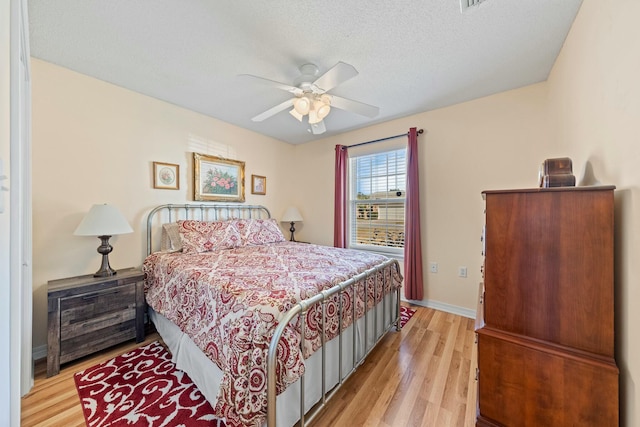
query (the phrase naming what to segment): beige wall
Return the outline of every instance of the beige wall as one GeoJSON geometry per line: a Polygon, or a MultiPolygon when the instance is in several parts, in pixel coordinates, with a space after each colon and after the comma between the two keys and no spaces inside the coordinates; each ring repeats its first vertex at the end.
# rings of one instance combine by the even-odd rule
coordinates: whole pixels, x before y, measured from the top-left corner
{"type": "Polygon", "coordinates": [[[640,141],[639,137],[640,111],[640,29],[637,24],[637,18],[640,14],[640,3],[636,0],[585,0],[548,81],[552,117],[556,120],[557,145],[573,158],[580,179],[586,174],[587,182],[598,182],[616,185],[615,285],[616,307],[616,357],[620,370],[621,426],[640,426],[640,389],[640,335],[635,328],[640,324],[640,312],[635,305],[640,299],[640,166],[640,141]]]}
{"type": "MultiPolygon", "coordinates": [[[[425,133],[419,136],[422,244],[423,252],[425,304],[464,313],[472,313],[476,307],[477,286],[481,279],[480,267],[482,263],[480,238],[484,219],[481,191],[491,189],[536,187],[539,165],[544,159],[565,154],[552,148],[552,133],[548,122],[546,105],[547,99],[546,84],[538,84],[438,110],[420,114],[296,147],[296,174],[315,177],[299,181],[296,199],[305,219],[305,234],[309,240],[325,244],[333,244],[333,187],[334,147],[337,143],[347,145],[404,133],[412,126],[424,129],[425,133]],[[440,270],[435,274],[428,272],[428,262],[437,262],[440,270]],[[458,266],[467,266],[468,278],[458,278],[458,266]]],[[[376,147],[385,147],[386,141],[376,147]]]]}
{"type": "Polygon", "coordinates": [[[293,155],[293,146],[110,84],[34,59],[32,63],[33,98],[33,201],[34,325],[33,344],[37,348],[46,344],[46,284],[48,280],[95,272],[99,268],[100,256],[96,251],[100,241],[96,238],[74,236],[73,232],[89,208],[96,203],[112,203],[120,209],[133,227],[134,233],[112,237],[111,242],[114,247],[110,259],[113,269],[140,265],[145,253],[144,220],[148,211],[157,204],[190,201],[193,193],[191,152],[208,153],[245,161],[246,184],[250,183],[251,174],[267,176],[267,196],[251,195],[248,185],[245,190],[247,203],[265,204],[275,217],[279,217],[289,203],[290,175],[285,167],[293,155]],[[159,190],[152,187],[152,161],[180,164],[180,190],[159,190]]]}

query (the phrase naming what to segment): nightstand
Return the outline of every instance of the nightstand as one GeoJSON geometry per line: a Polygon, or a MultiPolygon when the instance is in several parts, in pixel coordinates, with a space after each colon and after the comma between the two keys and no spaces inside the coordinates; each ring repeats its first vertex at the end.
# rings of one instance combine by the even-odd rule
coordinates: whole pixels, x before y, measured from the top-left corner
{"type": "Polygon", "coordinates": [[[117,271],[115,276],[97,278],[90,275],[48,281],[48,331],[47,376],[58,375],[60,368],[60,364],[68,362],[128,340],[135,338],[138,343],[145,339],[145,320],[144,274],[140,269],[129,268],[117,271]]]}

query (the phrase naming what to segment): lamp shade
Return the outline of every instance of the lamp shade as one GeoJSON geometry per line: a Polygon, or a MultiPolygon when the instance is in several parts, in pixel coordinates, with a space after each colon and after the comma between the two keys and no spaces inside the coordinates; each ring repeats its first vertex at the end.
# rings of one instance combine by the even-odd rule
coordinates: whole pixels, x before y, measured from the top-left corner
{"type": "Polygon", "coordinates": [[[282,222],[299,222],[303,221],[303,219],[300,213],[296,207],[288,207],[284,213],[281,219],[282,222]]]}
{"type": "Polygon", "coordinates": [[[314,110],[310,110],[308,116],[308,120],[309,124],[315,124],[320,122],[321,120],[318,116],[316,111],[314,110]]]}
{"type": "Polygon", "coordinates": [[[106,204],[95,204],[91,208],[75,230],[74,235],[85,236],[109,236],[134,232],[133,230],[120,211],[114,206],[106,204]]]}
{"type": "Polygon", "coordinates": [[[309,99],[305,96],[295,99],[294,102],[294,108],[299,114],[304,115],[308,114],[311,107],[311,103],[309,99]]]}
{"type": "Polygon", "coordinates": [[[288,112],[299,121],[302,121],[303,117],[303,115],[298,112],[294,107],[293,109],[288,112]]]}
{"type": "Polygon", "coordinates": [[[323,119],[329,114],[330,110],[330,106],[328,103],[324,103],[324,102],[319,100],[314,102],[314,107],[316,111],[316,114],[319,120],[323,119]]]}

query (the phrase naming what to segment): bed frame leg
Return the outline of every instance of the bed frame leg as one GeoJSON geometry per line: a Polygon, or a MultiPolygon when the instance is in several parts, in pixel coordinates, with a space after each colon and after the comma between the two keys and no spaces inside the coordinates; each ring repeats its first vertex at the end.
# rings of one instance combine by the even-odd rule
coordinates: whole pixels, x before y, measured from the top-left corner
{"type": "Polygon", "coordinates": [[[399,287],[396,291],[396,322],[395,320],[396,330],[398,333],[401,329],[400,320],[400,304],[401,288],[399,287]]]}

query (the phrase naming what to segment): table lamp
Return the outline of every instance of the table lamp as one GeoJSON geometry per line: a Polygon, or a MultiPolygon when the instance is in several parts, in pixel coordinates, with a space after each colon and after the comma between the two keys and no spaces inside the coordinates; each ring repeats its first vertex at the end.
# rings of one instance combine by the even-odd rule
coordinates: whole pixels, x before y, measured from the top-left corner
{"type": "Polygon", "coordinates": [[[102,254],[102,263],[100,268],[94,275],[94,277],[106,277],[116,275],[116,270],[112,269],[109,264],[108,255],[114,248],[108,243],[111,236],[121,234],[131,233],[133,230],[122,214],[116,207],[106,204],[97,204],[92,206],[75,231],[73,235],[86,236],[96,236],[101,240],[101,244],[97,249],[98,253],[102,254]]]}
{"type": "Polygon", "coordinates": [[[293,207],[288,207],[284,213],[281,219],[282,222],[290,222],[291,227],[290,228],[291,235],[290,240],[295,242],[294,234],[295,230],[295,222],[299,222],[304,221],[300,213],[297,208],[293,207]]]}

